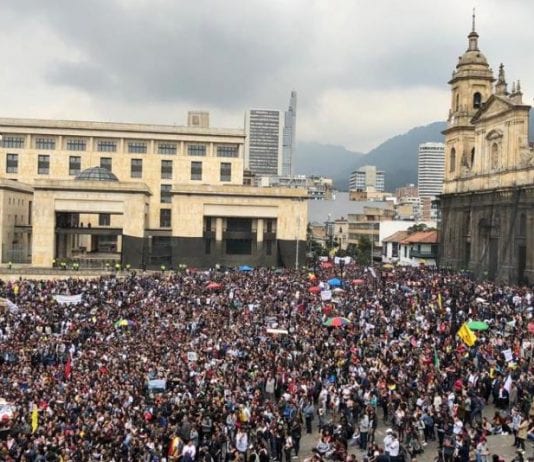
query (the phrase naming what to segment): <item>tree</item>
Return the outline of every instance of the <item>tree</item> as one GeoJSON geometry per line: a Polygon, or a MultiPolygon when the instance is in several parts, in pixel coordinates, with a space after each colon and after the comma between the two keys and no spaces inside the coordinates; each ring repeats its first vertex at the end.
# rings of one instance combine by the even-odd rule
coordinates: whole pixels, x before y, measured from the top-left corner
{"type": "Polygon", "coordinates": [[[357,254],[357,261],[360,265],[365,266],[370,265],[372,256],[371,254],[372,250],[372,243],[370,239],[367,235],[363,235],[358,239],[357,254]]]}
{"type": "Polygon", "coordinates": [[[408,234],[412,234],[416,232],[427,231],[428,229],[427,225],[423,223],[419,223],[421,224],[415,224],[408,228],[407,230],[408,234]]]}

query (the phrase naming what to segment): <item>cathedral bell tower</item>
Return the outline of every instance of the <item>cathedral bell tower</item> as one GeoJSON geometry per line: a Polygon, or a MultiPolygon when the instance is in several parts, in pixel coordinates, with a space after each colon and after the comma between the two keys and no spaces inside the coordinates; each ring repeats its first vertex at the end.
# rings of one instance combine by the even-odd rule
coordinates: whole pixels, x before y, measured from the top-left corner
{"type": "Polygon", "coordinates": [[[472,118],[492,94],[492,85],[494,81],[493,72],[489,66],[485,56],[479,51],[478,40],[479,36],[475,29],[475,16],[473,12],[472,30],[468,36],[468,48],[460,58],[449,82],[451,89],[451,106],[449,112],[447,129],[444,131],[446,148],[445,177],[445,189],[447,189],[447,182],[453,180],[474,165],[476,153],[474,146],[474,127],[471,123],[472,118]]]}

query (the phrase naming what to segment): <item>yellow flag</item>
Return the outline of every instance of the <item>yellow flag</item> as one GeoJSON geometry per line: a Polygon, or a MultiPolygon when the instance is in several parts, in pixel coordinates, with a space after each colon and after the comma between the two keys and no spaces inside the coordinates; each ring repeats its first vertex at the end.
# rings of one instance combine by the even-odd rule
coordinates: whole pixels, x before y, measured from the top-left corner
{"type": "Polygon", "coordinates": [[[466,323],[464,323],[460,328],[457,333],[457,334],[460,338],[466,345],[470,347],[474,345],[477,339],[477,338],[471,329],[468,327],[466,323]]]}
{"type": "Polygon", "coordinates": [[[442,301],[442,297],[441,293],[438,293],[438,304],[440,311],[443,311],[442,301]]]}
{"type": "Polygon", "coordinates": [[[38,414],[38,410],[37,406],[34,406],[32,412],[31,417],[31,421],[32,433],[34,433],[38,428],[38,421],[39,417],[38,414]]]}

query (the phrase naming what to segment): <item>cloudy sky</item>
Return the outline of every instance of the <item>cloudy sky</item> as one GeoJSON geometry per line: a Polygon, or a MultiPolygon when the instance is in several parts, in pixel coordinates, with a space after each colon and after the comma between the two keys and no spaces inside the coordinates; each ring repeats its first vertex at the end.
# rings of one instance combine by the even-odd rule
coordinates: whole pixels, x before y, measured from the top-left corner
{"type": "Polygon", "coordinates": [[[458,57],[466,49],[472,6],[476,6],[480,46],[494,70],[503,60],[509,80],[521,79],[526,102],[530,103],[534,94],[534,61],[532,57],[534,0],[298,0],[2,0],[0,13],[2,66],[0,81],[1,116],[185,124],[187,109],[210,110],[213,127],[242,127],[246,108],[286,109],[291,89],[298,91],[298,140],[344,145],[353,150],[366,151],[388,138],[415,126],[446,118],[449,102],[447,83],[458,57]]]}

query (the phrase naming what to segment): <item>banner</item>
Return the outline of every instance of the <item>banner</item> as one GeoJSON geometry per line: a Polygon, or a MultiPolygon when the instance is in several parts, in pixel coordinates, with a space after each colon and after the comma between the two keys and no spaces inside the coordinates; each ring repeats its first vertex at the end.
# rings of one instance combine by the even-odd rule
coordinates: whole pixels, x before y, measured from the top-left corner
{"type": "Polygon", "coordinates": [[[285,334],[287,335],[289,333],[287,329],[279,329],[269,328],[265,331],[269,334],[285,334]]]}
{"type": "Polygon", "coordinates": [[[326,301],[331,300],[332,296],[332,292],[329,290],[325,290],[321,292],[321,299],[322,301],[326,301]]]}
{"type": "Polygon", "coordinates": [[[477,338],[471,329],[468,327],[466,323],[464,323],[460,328],[457,333],[457,334],[460,338],[466,345],[470,347],[474,345],[477,339],[477,338]]]}
{"type": "Polygon", "coordinates": [[[54,295],[54,299],[60,304],[63,305],[78,304],[82,302],[82,294],[77,294],[79,295],[54,295]]]}
{"type": "Polygon", "coordinates": [[[153,379],[148,381],[148,389],[151,390],[166,390],[166,379],[153,379]]]}
{"type": "Polygon", "coordinates": [[[31,416],[31,423],[32,433],[36,433],[35,432],[38,428],[38,410],[37,405],[34,405],[31,416]]]}

